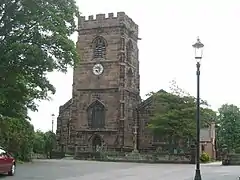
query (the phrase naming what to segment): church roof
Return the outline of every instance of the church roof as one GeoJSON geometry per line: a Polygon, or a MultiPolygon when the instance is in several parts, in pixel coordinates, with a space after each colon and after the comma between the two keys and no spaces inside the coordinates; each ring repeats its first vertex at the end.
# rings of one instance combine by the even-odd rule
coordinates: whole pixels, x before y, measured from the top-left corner
{"type": "MultiPolygon", "coordinates": [[[[153,96],[151,96],[141,102],[138,107],[140,109],[145,107],[151,105],[153,98],[153,96]]],[[[166,93],[168,92],[162,89],[161,88],[158,92],[157,90],[157,93],[166,93]]]]}
{"type": "Polygon", "coordinates": [[[59,113],[60,113],[69,107],[72,103],[72,98],[69,100],[63,105],[59,107],[59,113]]]}

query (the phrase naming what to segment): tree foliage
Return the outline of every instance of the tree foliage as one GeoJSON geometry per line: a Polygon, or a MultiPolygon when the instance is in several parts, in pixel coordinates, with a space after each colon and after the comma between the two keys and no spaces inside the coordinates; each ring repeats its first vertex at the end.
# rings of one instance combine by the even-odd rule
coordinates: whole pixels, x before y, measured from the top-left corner
{"type": "Polygon", "coordinates": [[[45,133],[39,130],[37,130],[34,137],[33,146],[33,152],[37,154],[44,154],[49,158],[51,158],[52,152],[55,146],[56,138],[55,134],[53,132],[49,131],[45,132],[45,133]]]}
{"type": "Polygon", "coordinates": [[[224,104],[218,109],[219,113],[217,122],[218,126],[217,131],[217,142],[220,147],[224,145],[225,145],[229,148],[228,149],[232,151],[240,147],[240,112],[239,108],[235,105],[231,104],[224,104]]]}
{"type": "Polygon", "coordinates": [[[149,126],[154,132],[154,133],[160,135],[158,136],[163,136],[167,135],[168,136],[181,138],[190,136],[191,138],[194,134],[195,130],[195,125],[194,116],[195,112],[194,103],[193,99],[188,97],[180,97],[171,93],[170,93],[162,91],[153,94],[154,108],[153,115],[150,122],[149,126]]]}
{"type": "Polygon", "coordinates": [[[0,145],[10,152],[13,153],[16,158],[24,161],[28,161],[30,160],[33,146],[34,133],[34,129],[31,123],[25,119],[9,118],[0,118],[0,145]]]}
{"type": "MultiPolygon", "coordinates": [[[[196,126],[196,98],[187,93],[181,89],[174,83],[173,83],[171,87],[172,92],[167,92],[163,90],[155,93],[151,93],[153,100],[153,113],[149,124],[149,128],[153,130],[153,132],[159,136],[167,136],[175,138],[185,139],[190,138],[195,138],[196,126]]],[[[216,114],[214,111],[207,107],[206,101],[201,101],[201,106],[200,110],[201,118],[201,127],[209,127],[210,123],[215,120],[216,114]]]]}
{"type": "Polygon", "coordinates": [[[39,150],[42,143],[34,141],[40,133],[34,134],[34,130],[29,120],[27,113],[28,109],[35,111],[37,110],[36,100],[44,100],[49,99],[49,93],[55,93],[55,89],[49,81],[47,77],[47,73],[57,71],[66,72],[69,65],[72,66],[78,62],[78,58],[76,48],[74,42],[69,38],[76,30],[75,18],[79,16],[78,9],[75,0],[0,0],[0,94],[0,146],[4,146],[8,150],[14,153],[16,157],[23,160],[27,160],[33,149],[33,143],[39,150]]]}
{"type": "Polygon", "coordinates": [[[26,107],[32,110],[38,110],[34,100],[48,99],[48,92],[54,93],[55,89],[48,79],[46,73],[56,70],[66,72],[68,65],[73,65],[77,62],[78,58],[75,46],[73,42],[69,37],[76,30],[75,17],[79,15],[75,0],[1,0],[0,5],[0,77],[0,112],[2,115],[12,117],[19,116],[18,111],[26,110],[26,107]]]}
{"type": "Polygon", "coordinates": [[[7,150],[9,152],[13,154],[15,158],[19,160],[26,161],[30,161],[32,153],[46,155],[46,157],[51,158],[52,151],[55,147],[56,137],[54,133],[50,131],[46,132],[45,133],[39,130],[38,129],[35,133],[33,127],[30,122],[25,120],[26,119],[17,119],[11,118],[5,119],[1,118],[0,121],[0,142],[1,142],[0,146],[7,150]]]}
{"type": "Polygon", "coordinates": [[[37,130],[34,135],[33,146],[33,153],[39,154],[43,154],[45,153],[44,148],[45,150],[45,141],[44,136],[45,136],[44,132],[43,132],[39,130],[37,130]]]}

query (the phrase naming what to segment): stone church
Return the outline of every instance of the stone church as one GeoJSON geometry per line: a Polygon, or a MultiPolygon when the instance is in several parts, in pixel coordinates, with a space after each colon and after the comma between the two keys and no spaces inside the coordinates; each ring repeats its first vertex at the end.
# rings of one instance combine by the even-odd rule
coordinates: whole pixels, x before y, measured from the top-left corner
{"type": "Polygon", "coordinates": [[[130,151],[136,148],[140,150],[154,148],[154,139],[147,127],[149,119],[149,109],[151,102],[151,98],[144,101],[141,100],[140,93],[139,55],[138,42],[139,38],[138,33],[138,25],[129,17],[123,12],[118,12],[116,16],[112,13],[106,14],[97,14],[96,17],[92,16],[79,18],[77,49],[80,56],[80,63],[75,67],[73,75],[72,98],[59,108],[59,115],[57,119],[57,149],[67,152],[86,152],[96,151],[96,147],[104,145],[108,149],[130,151]]]}

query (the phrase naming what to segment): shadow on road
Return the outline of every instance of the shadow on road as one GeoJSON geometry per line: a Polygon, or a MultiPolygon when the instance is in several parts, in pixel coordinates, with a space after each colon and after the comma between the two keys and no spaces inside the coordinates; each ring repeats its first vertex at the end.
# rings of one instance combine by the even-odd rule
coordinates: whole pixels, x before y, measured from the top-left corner
{"type": "Polygon", "coordinates": [[[6,175],[1,175],[0,173],[0,179],[2,179],[6,178],[6,175]]]}

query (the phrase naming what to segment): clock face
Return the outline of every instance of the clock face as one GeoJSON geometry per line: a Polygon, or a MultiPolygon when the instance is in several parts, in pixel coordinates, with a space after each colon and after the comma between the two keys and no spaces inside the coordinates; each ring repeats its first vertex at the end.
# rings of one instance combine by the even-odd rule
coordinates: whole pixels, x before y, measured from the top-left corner
{"type": "Polygon", "coordinates": [[[93,67],[93,73],[96,75],[101,75],[103,73],[103,69],[104,69],[102,65],[100,64],[95,64],[93,67]]]}

